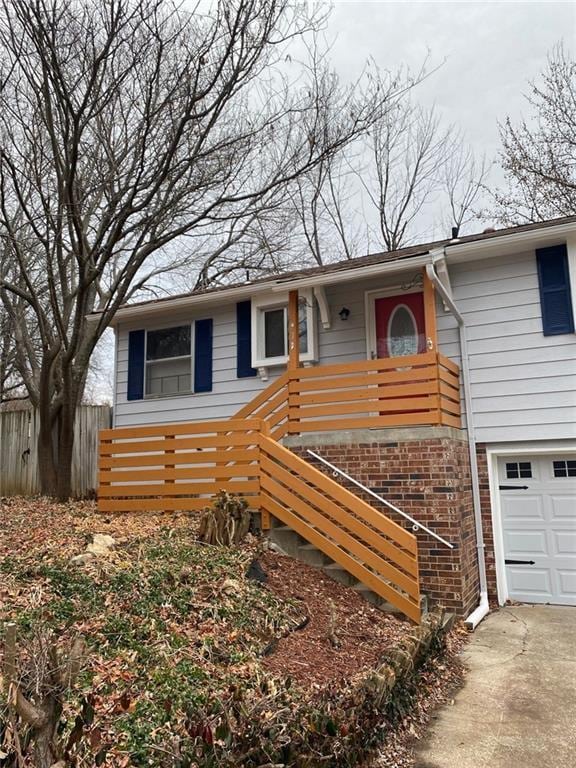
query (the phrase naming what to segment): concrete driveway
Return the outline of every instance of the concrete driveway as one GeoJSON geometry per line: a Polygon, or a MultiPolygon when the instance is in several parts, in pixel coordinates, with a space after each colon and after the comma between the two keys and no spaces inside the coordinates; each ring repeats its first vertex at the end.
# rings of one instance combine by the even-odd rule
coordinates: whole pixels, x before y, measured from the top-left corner
{"type": "Polygon", "coordinates": [[[566,607],[521,605],[502,609],[488,616],[476,630],[465,652],[465,661],[470,670],[464,687],[456,696],[454,704],[441,709],[424,742],[416,748],[416,768],[576,768],[576,608],[566,607]]]}

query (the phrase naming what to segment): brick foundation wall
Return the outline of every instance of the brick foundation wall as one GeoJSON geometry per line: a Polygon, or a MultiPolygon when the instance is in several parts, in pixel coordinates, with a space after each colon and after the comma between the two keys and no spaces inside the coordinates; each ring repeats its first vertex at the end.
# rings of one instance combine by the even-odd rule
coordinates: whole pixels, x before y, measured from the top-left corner
{"type": "MultiPolygon", "coordinates": [[[[315,441],[311,435],[305,444],[300,437],[298,445],[288,440],[288,448],[315,464],[305,450],[310,448],[362,483],[382,496],[453,544],[455,549],[450,550],[421,529],[416,534],[418,540],[421,589],[432,600],[461,615],[467,615],[478,603],[478,577],[476,543],[468,450],[465,434],[448,428],[419,428],[405,431],[410,436],[403,440],[402,430],[394,430],[396,439],[354,442],[353,434],[344,442],[315,441]]],[[[399,515],[385,508],[388,515],[404,527],[410,529],[410,524],[399,515]]],[[[380,508],[378,503],[366,494],[366,501],[380,508]]],[[[362,496],[361,490],[351,484],[350,490],[362,496]]]]}

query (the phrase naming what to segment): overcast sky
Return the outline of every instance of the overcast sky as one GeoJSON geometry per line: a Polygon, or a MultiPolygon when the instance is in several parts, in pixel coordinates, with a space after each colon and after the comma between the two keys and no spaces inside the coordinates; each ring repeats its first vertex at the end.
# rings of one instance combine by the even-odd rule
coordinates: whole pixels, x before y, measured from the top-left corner
{"type": "MultiPolygon", "coordinates": [[[[453,123],[464,131],[468,140],[479,155],[485,152],[490,161],[496,156],[499,144],[498,121],[509,115],[516,122],[526,108],[523,96],[529,84],[545,67],[547,52],[562,39],[567,49],[576,48],[576,2],[543,1],[539,2],[469,2],[462,0],[451,2],[415,2],[404,0],[398,2],[355,0],[339,1],[334,4],[326,35],[332,46],[331,56],[334,67],[344,79],[354,79],[364,67],[367,57],[372,57],[380,68],[394,71],[404,64],[417,71],[428,55],[431,67],[441,65],[438,71],[418,87],[414,95],[417,102],[428,106],[435,105],[447,123],[453,123]]],[[[92,396],[101,401],[111,399],[111,340],[109,336],[100,346],[100,373],[90,388],[92,396]]],[[[498,179],[497,170],[491,177],[494,184],[498,179]]]]}
{"type": "Polygon", "coordinates": [[[526,92],[528,81],[536,77],[544,68],[548,51],[561,40],[572,51],[576,44],[576,2],[468,2],[464,0],[453,2],[397,2],[351,0],[336,2],[329,22],[328,35],[333,41],[332,58],[336,69],[343,74],[358,72],[367,56],[372,56],[380,67],[394,70],[403,62],[416,70],[429,52],[431,65],[442,65],[439,70],[417,88],[415,96],[422,103],[436,106],[447,121],[461,127],[476,150],[494,157],[499,145],[497,123],[508,114],[514,118],[520,117],[525,107],[522,94],[526,92]]]}

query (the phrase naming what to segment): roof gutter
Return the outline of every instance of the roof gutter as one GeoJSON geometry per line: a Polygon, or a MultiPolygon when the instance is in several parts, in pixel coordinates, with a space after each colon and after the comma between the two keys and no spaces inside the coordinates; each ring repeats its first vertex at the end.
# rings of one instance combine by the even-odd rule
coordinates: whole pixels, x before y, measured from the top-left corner
{"type": "Polygon", "coordinates": [[[469,255],[479,256],[488,255],[492,252],[500,253],[517,251],[520,246],[526,245],[532,248],[536,247],[540,244],[552,245],[555,238],[559,243],[564,241],[567,236],[576,232],[576,222],[571,222],[550,226],[544,226],[540,228],[522,232],[508,233],[499,236],[496,232],[493,237],[483,240],[470,240],[466,242],[451,242],[443,249],[445,257],[447,252],[451,261],[459,261],[458,257],[464,257],[469,255]]]}
{"type": "Polygon", "coordinates": [[[480,599],[478,607],[467,617],[466,624],[473,630],[489,611],[485,555],[485,547],[483,531],[475,430],[473,416],[467,332],[465,321],[450,293],[443,284],[438,275],[435,268],[435,263],[445,259],[445,250],[444,248],[431,252],[431,262],[426,265],[426,270],[429,278],[433,283],[445,304],[458,322],[461,359],[461,367],[464,395],[470,464],[477,547],[477,551],[480,587],[480,599]]]}
{"type": "MultiPolygon", "coordinates": [[[[429,251],[420,256],[407,258],[334,272],[293,279],[281,279],[244,284],[219,291],[213,291],[202,294],[194,294],[155,303],[149,302],[142,304],[128,305],[118,310],[111,324],[113,326],[122,321],[127,321],[165,312],[167,310],[171,312],[221,303],[230,299],[250,297],[258,294],[274,292],[274,293],[346,282],[352,279],[361,279],[404,271],[408,269],[419,269],[431,261],[429,251]]],[[[95,318],[99,313],[92,313],[90,317],[95,318]]]]}
{"type": "Polygon", "coordinates": [[[386,262],[382,262],[372,265],[343,270],[339,272],[328,272],[318,275],[301,278],[281,280],[276,281],[270,289],[274,292],[294,290],[324,285],[331,285],[348,281],[352,278],[366,278],[399,272],[409,269],[418,269],[430,263],[431,257],[430,252],[426,251],[421,256],[406,257],[386,262]]]}

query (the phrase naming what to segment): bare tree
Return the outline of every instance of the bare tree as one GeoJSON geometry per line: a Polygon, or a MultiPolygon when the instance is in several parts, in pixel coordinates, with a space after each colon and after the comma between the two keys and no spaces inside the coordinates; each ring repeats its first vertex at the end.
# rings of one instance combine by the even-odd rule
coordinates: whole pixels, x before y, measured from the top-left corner
{"type": "Polygon", "coordinates": [[[391,251],[409,244],[417,234],[416,227],[424,209],[440,189],[443,168],[451,154],[453,141],[453,128],[443,129],[434,110],[427,110],[415,105],[409,99],[403,98],[397,101],[395,108],[385,112],[371,130],[369,146],[371,157],[366,167],[358,171],[361,183],[378,216],[378,238],[386,250],[391,251]]]}
{"type": "Polygon", "coordinates": [[[516,126],[509,117],[500,128],[501,143],[500,162],[506,177],[507,187],[495,193],[496,207],[494,213],[501,222],[515,224],[539,221],[556,217],[576,214],[576,63],[562,45],[557,45],[549,55],[546,69],[538,82],[531,83],[526,99],[532,113],[529,120],[523,120],[516,126]]]}
{"type": "Polygon", "coordinates": [[[16,329],[21,358],[18,367],[31,401],[40,410],[39,465],[42,492],[66,498],[70,492],[72,443],[76,405],[81,401],[92,351],[121,304],[168,268],[158,255],[176,252],[175,242],[184,235],[251,219],[259,206],[267,210],[279,191],[370,128],[389,98],[389,91],[367,101],[360,82],[343,88],[334,77],[308,78],[305,69],[294,74],[284,66],[286,42],[311,30],[319,20],[306,18],[287,0],[217,0],[206,13],[180,10],[167,0],[3,0],[0,21],[0,298],[16,329]],[[26,324],[18,320],[18,305],[26,305],[26,324]],[[96,309],[101,313],[96,319],[86,317],[96,309]]]}
{"type": "Polygon", "coordinates": [[[353,175],[341,156],[331,156],[326,158],[308,173],[303,175],[297,179],[290,193],[289,202],[289,210],[294,221],[293,233],[298,236],[299,243],[297,259],[307,263],[311,260],[319,266],[334,261],[353,258],[360,249],[362,220],[355,208],[357,197],[351,185],[347,186],[353,175]]]}
{"type": "Polygon", "coordinates": [[[446,197],[448,210],[446,231],[453,229],[456,235],[460,233],[462,228],[475,218],[480,218],[480,214],[475,211],[484,192],[489,170],[485,156],[479,159],[476,158],[471,148],[466,144],[461,136],[457,136],[452,146],[451,154],[447,158],[443,168],[441,176],[442,190],[446,197]]]}

